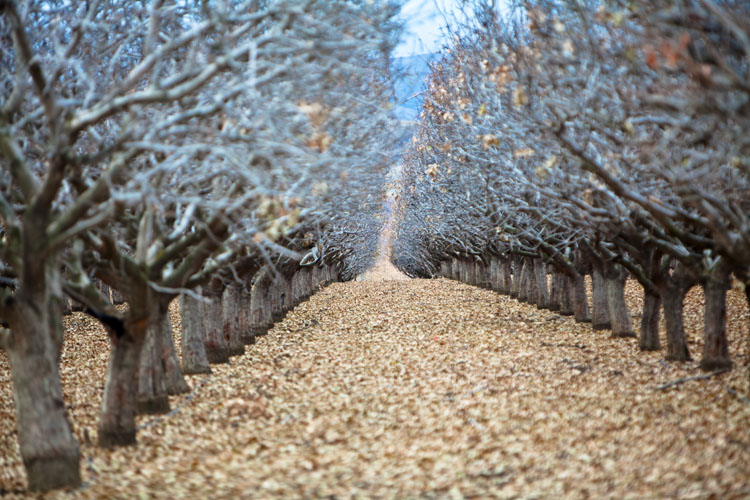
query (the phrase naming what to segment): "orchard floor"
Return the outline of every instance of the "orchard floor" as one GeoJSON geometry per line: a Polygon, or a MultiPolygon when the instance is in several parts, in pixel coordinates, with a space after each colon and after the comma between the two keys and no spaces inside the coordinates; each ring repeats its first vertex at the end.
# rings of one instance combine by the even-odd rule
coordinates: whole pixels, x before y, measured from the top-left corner
{"type": "MultiPolygon", "coordinates": [[[[68,335],[63,363],[64,385],[72,423],[82,447],[84,486],[76,491],[49,493],[46,498],[735,498],[750,498],[750,388],[748,381],[748,311],[739,292],[729,293],[730,348],[738,368],[728,373],[658,391],[655,386],[682,377],[700,374],[696,363],[664,363],[661,353],[640,353],[635,339],[611,339],[608,333],[484,290],[441,279],[334,283],[295,309],[265,337],[227,364],[213,366],[213,375],[189,377],[192,394],[173,398],[174,415],[139,418],[139,445],[110,452],[96,448],[96,424],[108,351],[106,337],[96,323],[79,314],[67,318],[68,335]]],[[[18,456],[9,370],[4,354],[0,353],[0,494],[23,498],[26,479],[18,456]]],[[[687,300],[686,322],[692,353],[700,357],[701,291],[694,288],[687,300]]],[[[628,296],[636,325],[641,296],[640,288],[630,282],[628,296]]]]}

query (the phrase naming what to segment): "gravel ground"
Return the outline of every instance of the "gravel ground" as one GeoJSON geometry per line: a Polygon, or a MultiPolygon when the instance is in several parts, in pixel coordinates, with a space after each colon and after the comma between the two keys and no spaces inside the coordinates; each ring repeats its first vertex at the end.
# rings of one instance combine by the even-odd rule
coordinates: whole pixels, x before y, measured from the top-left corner
{"type": "MultiPolygon", "coordinates": [[[[77,491],[47,493],[46,498],[750,498],[750,414],[748,374],[748,312],[738,291],[729,293],[730,350],[741,369],[705,380],[691,381],[662,391],[654,386],[682,377],[699,374],[696,361],[681,365],[664,363],[661,353],[640,353],[635,339],[611,339],[608,334],[482,289],[443,280],[357,281],[330,285],[293,311],[243,356],[213,367],[213,375],[188,377],[193,393],[171,399],[176,413],[166,417],[141,417],[138,446],[107,452],[93,446],[108,351],[106,337],[96,324],[78,313],[66,319],[68,338],[63,364],[64,386],[74,428],[82,447],[85,485],[77,491]]],[[[0,491],[12,497],[24,496],[25,481],[14,433],[14,418],[9,371],[4,353],[0,355],[0,491]]],[[[689,293],[686,320],[691,349],[699,357],[702,292],[696,288],[689,293]]],[[[641,298],[640,288],[630,282],[627,294],[634,314],[641,298]]]]}

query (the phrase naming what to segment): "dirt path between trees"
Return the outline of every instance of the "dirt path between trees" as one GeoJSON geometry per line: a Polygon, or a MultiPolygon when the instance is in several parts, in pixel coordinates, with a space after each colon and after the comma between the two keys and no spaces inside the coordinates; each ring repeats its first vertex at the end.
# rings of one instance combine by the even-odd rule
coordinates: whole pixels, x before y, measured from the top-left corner
{"type": "MultiPolygon", "coordinates": [[[[54,492],[48,498],[661,498],[748,498],[750,491],[750,408],[740,397],[750,395],[745,369],[659,391],[654,386],[685,376],[699,374],[695,362],[682,366],[663,362],[661,353],[639,353],[636,340],[610,339],[608,334],[493,293],[442,279],[334,283],[299,306],[243,356],[213,367],[213,375],[190,377],[193,394],[171,399],[178,411],[170,416],[140,418],[139,445],[107,452],[93,446],[107,354],[107,341],[96,325],[78,314],[66,320],[70,333],[63,366],[67,402],[82,449],[85,487],[74,492],[54,492]]],[[[24,480],[13,429],[12,399],[7,361],[0,353],[0,489],[23,497],[24,480]]],[[[736,295],[730,295],[730,346],[738,364],[747,364],[746,310],[736,295]]],[[[699,353],[690,307],[686,321],[694,353],[699,353]]]]}

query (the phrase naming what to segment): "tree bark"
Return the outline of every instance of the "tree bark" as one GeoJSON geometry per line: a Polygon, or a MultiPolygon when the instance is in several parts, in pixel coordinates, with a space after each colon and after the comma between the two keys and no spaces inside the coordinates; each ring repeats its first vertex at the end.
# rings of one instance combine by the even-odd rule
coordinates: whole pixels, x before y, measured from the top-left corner
{"type": "Polygon", "coordinates": [[[535,278],[537,290],[536,304],[538,309],[548,309],[550,301],[547,283],[547,272],[546,265],[542,258],[534,259],[534,264],[535,278]]]}
{"type": "Polygon", "coordinates": [[[163,323],[162,350],[162,357],[165,364],[165,382],[168,395],[176,395],[186,393],[190,391],[190,387],[185,380],[177,355],[174,340],[172,333],[172,325],[169,315],[167,314],[163,323]]]}
{"type": "Polygon", "coordinates": [[[240,339],[243,345],[255,344],[255,338],[252,330],[251,313],[251,309],[250,305],[251,301],[251,294],[246,284],[243,284],[240,288],[240,297],[239,301],[240,313],[240,339]]]}
{"type": "Polygon", "coordinates": [[[685,295],[695,281],[688,276],[687,272],[679,263],[670,276],[665,279],[662,285],[662,297],[665,320],[667,345],[666,360],[687,361],[691,359],[685,336],[683,321],[683,304],[685,295]]]}
{"type": "MultiPolygon", "coordinates": [[[[251,290],[251,320],[253,334],[255,338],[265,334],[272,325],[271,322],[269,291],[272,278],[271,271],[268,266],[264,266],[256,275],[253,286],[251,290]]],[[[314,269],[310,271],[310,279],[309,284],[311,293],[315,286],[315,274],[314,269]]]]}
{"type": "Polygon", "coordinates": [[[499,262],[496,258],[492,258],[489,265],[489,270],[488,274],[489,278],[488,280],[489,288],[494,291],[498,291],[500,287],[500,269],[499,262]]]}
{"type": "Polygon", "coordinates": [[[471,284],[472,279],[470,275],[473,268],[468,260],[462,260],[461,273],[461,282],[467,284],[471,284]]]}
{"type": "Polygon", "coordinates": [[[510,296],[517,299],[520,293],[521,285],[521,276],[522,266],[523,262],[521,257],[513,255],[512,260],[512,279],[511,283],[510,296]]]}
{"type": "Polygon", "coordinates": [[[550,300],[549,309],[552,311],[560,311],[561,307],[561,280],[560,273],[557,269],[553,269],[551,274],[550,293],[550,300]]]}
{"type": "Polygon", "coordinates": [[[212,364],[225,363],[229,361],[230,353],[228,343],[224,331],[220,296],[212,294],[203,296],[206,300],[201,303],[201,308],[205,338],[205,349],[208,361],[212,364]]]}
{"type": "Polygon", "coordinates": [[[560,273],[559,277],[560,279],[560,314],[564,316],[574,316],[575,313],[573,303],[573,295],[572,278],[564,273],[560,273]]]}
{"type": "Polygon", "coordinates": [[[726,332],[726,293],[730,286],[730,270],[724,259],[720,259],[709,272],[704,287],[704,345],[700,365],[703,370],[710,371],[725,368],[731,368],[732,364],[729,354],[726,332]]]}
{"type": "MultiPolygon", "coordinates": [[[[204,336],[204,330],[202,318],[200,301],[189,295],[184,294],[180,297],[180,301],[182,332],[182,371],[186,374],[196,374],[211,373],[210,365],[206,354],[204,336]]],[[[200,294],[200,289],[196,292],[200,294]]]]}
{"type": "Polygon", "coordinates": [[[446,278],[450,278],[450,262],[446,260],[442,260],[440,264],[440,277],[446,278]]]}
{"type": "Polygon", "coordinates": [[[511,289],[512,284],[511,263],[510,258],[506,258],[501,260],[500,265],[501,276],[500,277],[500,287],[499,291],[504,294],[509,294],[511,289]]]}
{"type": "Polygon", "coordinates": [[[123,295],[118,289],[114,288],[111,290],[112,294],[112,300],[113,304],[118,305],[122,304],[126,301],[123,295]]]}
{"type": "Polygon", "coordinates": [[[232,284],[224,289],[221,297],[222,319],[223,336],[227,340],[228,346],[228,351],[230,356],[243,355],[245,352],[245,345],[242,339],[241,322],[241,292],[239,284],[232,284]]]}
{"type": "MultiPolygon", "coordinates": [[[[279,321],[283,318],[285,310],[286,296],[287,289],[286,282],[286,278],[282,275],[278,275],[271,285],[270,292],[272,319],[271,326],[279,321]]],[[[325,270],[322,271],[324,286],[327,280],[325,270]]]]}
{"type": "Polygon", "coordinates": [[[51,299],[62,303],[62,297],[50,298],[46,280],[59,278],[54,269],[48,269],[47,278],[39,280],[32,288],[22,287],[5,307],[3,315],[11,330],[7,351],[12,377],[17,429],[21,455],[26,471],[30,490],[43,491],[65,487],[78,487],[81,481],[79,466],[80,452],[68,420],[61,387],[58,360],[59,347],[56,343],[54,330],[49,329],[52,321],[61,322],[61,316],[51,317],[47,305],[51,299]]]}
{"type": "Polygon", "coordinates": [[[641,350],[648,351],[655,351],[660,349],[659,328],[659,324],[661,304],[661,295],[645,292],[644,295],[644,301],[641,324],[641,333],[639,345],[641,350]]]}
{"type": "Polygon", "coordinates": [[[165,368],[161,354],[161,350],[163,331],[163,318],[161,303],[158,314],[148,324],[146,336],[140,355],[138,373],[137,410],[138,414],[162,414],[171,411],[165,381],[165,368]]]}
{"type": "Polygon", "coordinates": [[[519,286],[517,299],[522,302],[527,302],[529,299],[529,283],[530,280],[529,275],[529,267],[526,259],[522,259],[520,264],[519,279],[519,286]]]}
{"type": "Polygon", "coordinates": [[[572,297],[574,318],[576,322],[590,322],[591,320],[589,313],[588,302],[586,290],[584,274],[576,273],[572,280],[573,293],[572,297]]]}
{"type": "Polygon", "coordinates": [[[591,267],[592,289],[592,328],[595,330],[601,330],[613,328],[610,317],[607,289],[604,277],[603,264],[595,257],[591,267]]]}
{"type": "Polygon", "coordinates": [[[451,269],[451,278],[456,281],[461,281],[461,261],[457,258],[454,257],[452,260],[451,269]]]}
{"type": "Polygon", "coordinates": [[[153,306],[149,304],[152,294],[144,290],[142,294],[132,293],[129,297],[130,307],[121,332],[114,330],[110,333],[111,349],[103,400],[103,407],[98,430],[99,446],[106,448],[134,444],[136,440],[135,417],[137,408],[138,374],[140,355],[146,336],[148,324],[153,312],[153,306]]]}
{"type": "Polygon", "coordinates": [[[637,337],[633,330],[629,312],[625,300],[624,289],[627,278],[627,274],[622,271],[619,266],[608,264],[605,269],[605,280],[607,292],[607,301],[609,308],[609,314],[612,325],[612,337],[637,337]]]}

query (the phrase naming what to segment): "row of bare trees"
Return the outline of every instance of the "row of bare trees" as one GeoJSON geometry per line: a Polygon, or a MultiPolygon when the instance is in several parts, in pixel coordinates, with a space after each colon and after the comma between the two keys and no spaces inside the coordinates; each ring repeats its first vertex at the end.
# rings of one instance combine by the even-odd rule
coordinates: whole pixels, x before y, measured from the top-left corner
{"type": "Polygon", "coordinates": [[[591,321],[595,328],[611,328],[614,336],[635,336],[623,297],[626,277],[636,278],[646,292],[640,330],[640,347],[645,350],[661,350],[658,328],[661,309],[665,314],[667,359],[682,361],[691,359],[682,322],[682,301],[689,288],[699,283],[705,291],[704,338],[701,366],[708,371],[732,366],[726,338],[726,294],[734,276],[750,302],[750,18],[748,2],[707,0],[671,0],[623,2],[543,0],[532,2],[510,2],[498,8],[494,2],[474,2],[472,20],[454,27],[454,39],[431,69],[420,126],[403,181],[400,224],[393,261],[409,274],[467,279],[476,265],[480,277],[470,279],[544,305],[574,313],[577,321],[591,321]],[[592,278],[594,293],[590,309],[586,301],[584,275],[592,278]],[[547,272],[552,271],[551,291],[547,291],[547,272]]]}
{"type": "Polygon", "coordinates": [[[0,329],[0,346],[7,354],[12,372],[19,442],[31,489],[43,490],[80,484],[79,449],[67,418],[58,365],[64,339],[61,317],[68,296],[76,300],[107,327],[112,344],[97,439],[101,447],[135,443],[135,413],[168,410],[167,394],[188,390],[182,373],[204,372],[242,350],[286,311],[320,286],[362,265],[348,263],[351,234],[383,196],[380,178],[389,166],[383,154],[397,138],[397,126],[389,111],[392,98],[389,58],[398,37],[397,6],[390,2],[259,0],[197,2],[97,0],[82,2],[0,0],[0,316],[7,327],[0,329]],[[177,359],[169,325],[168,304],[181,293],[183,305],[182,367],[177,359]],[[128,307],[116,307],[110,299],[115,293],[128,307]]]}

